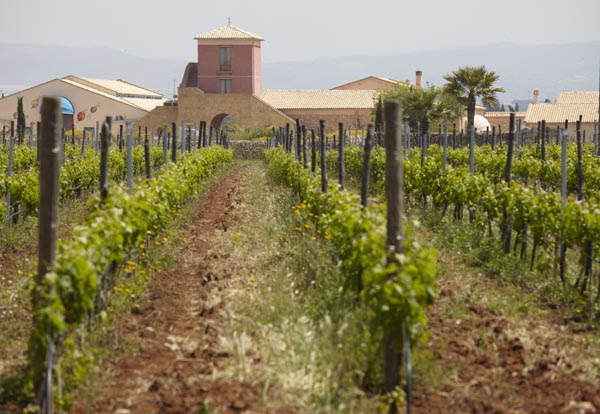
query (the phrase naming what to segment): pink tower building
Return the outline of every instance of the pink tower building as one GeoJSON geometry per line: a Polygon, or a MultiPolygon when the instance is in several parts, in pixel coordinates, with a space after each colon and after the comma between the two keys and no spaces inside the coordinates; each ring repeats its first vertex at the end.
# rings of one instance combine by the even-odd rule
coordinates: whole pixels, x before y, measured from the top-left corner
{"type": "Polygon", "coordinates": [[[228,24],[220,28],[197,36],[198,60],[197,68],[198,76],[197,87],[206,93],[235,94],[246,94],[261,95],[261,42],[265,39],[228,24]]]}

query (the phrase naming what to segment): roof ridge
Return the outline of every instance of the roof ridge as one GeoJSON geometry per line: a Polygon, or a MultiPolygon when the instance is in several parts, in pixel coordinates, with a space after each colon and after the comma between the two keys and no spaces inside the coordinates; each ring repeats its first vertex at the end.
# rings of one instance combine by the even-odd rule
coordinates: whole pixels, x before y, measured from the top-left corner
{"type": "Polygon", "coordinates": [[[257,35],[245,30],[229,24],[207,32],[196,35],[195,39],[249,39],[264,40],[263,38],[257,35]],[[235,32],[245,35],[236,37],[235,32]]]}
{"type": "Polygon", "coordinates": [[[157,95],[163,96],[165,96],[161,94],[145,87],[139,85],[122,79],[116,79],[116,81],[122,82],[135,87],[142,89],[157,95]]]}

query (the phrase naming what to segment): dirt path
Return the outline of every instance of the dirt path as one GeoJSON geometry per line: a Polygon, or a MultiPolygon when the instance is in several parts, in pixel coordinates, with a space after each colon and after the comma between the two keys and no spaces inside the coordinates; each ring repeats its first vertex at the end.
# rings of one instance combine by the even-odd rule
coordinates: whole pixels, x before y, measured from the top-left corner
{"type": "Polygon", "coordinates": [[[101,398],[89,407],[79,407],[78,412],[133,414],[208,412],[214,407],[220,407],[221,414],[246,412],[257,398],[250,386],[244,383],[218,380],[210,376],[229,355],[219,350],[218,337],[220,327],[217,316],[224,305],[221,283],[231,276],[225,272],[214,272],[214,268],[226,269],[218,263],[228,260],[227,254],[219,251],[215,238],[228,230],[240,198],[238,186],[246,167],[237,165],[231,174],[221,180],[202,197],[192,221],[184,233],[189,242],[178,253],[178,265],[171,270],[158,273],[154,276],[149,298],[138,314],[132,314],[120,330],[123,337],[139,344],[141,348],[135,355],[129,355],[102,367],[103,384],[98,391],[101,398]]]}

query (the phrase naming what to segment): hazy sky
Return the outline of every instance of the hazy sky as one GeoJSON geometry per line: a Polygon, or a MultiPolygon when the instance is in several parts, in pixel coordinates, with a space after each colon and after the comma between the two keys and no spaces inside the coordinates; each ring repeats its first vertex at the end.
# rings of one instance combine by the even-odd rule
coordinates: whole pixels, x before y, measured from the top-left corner
{"type": "Polygon", "coordinates": [[[226,24],[229,16],[232,24],[265,38],[262,55],[265,62],[288,60],[305,60],[322,57],[367,54],[390,54],[417,50],[467,46],[507,41],[525,44],[565,43],[575,41],[600,41],[600,0],[504,0],[500,1],[448,0],[348,0],[342,1],[302,0],[298,2],[279,0],[224,0],[220,1],[188,0],[0,0],[0,42],[46,44],[69,46],[105,46],[141,56],[185,59],[189,61],[196,59],[195,36],[226,24]]]}

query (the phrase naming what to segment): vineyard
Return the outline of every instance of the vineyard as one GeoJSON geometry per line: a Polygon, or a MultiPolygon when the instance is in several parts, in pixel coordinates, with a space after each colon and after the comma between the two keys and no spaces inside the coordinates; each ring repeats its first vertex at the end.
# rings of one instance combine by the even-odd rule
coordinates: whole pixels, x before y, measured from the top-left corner
{"type": "Polygon", "coordinates": [[[275,129],[265,140],[264,160],[238,160],[226,136],[212,142],[203,132],[177,140],[176,125],[160,140],[127,137],[114,145],[108,119],[97,140],[77,145],[60,134],[50,100],[44,108],[39,146],[11,144],[0,148],[1,190],[0,215],[3,219],[0,298],[0,413],[27,412],[102,413],[317,413],[435,412],[456,413],[593,413],[600,409],[600,342],[598,338],[600,302],[600,163],[596,143],[583,143],[580,136],[557,143],[543,138],[518,145],[512,128],[504,138],[481,137],[449,146],[447,133],[435,140],[411,134],[401,121],[398,105],[387,102],[384,130],[346,131],[341,123],[335,136],[300,126],[275,129]]]}

